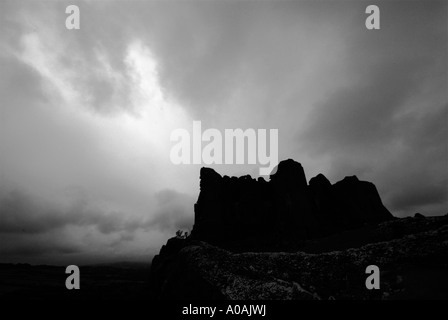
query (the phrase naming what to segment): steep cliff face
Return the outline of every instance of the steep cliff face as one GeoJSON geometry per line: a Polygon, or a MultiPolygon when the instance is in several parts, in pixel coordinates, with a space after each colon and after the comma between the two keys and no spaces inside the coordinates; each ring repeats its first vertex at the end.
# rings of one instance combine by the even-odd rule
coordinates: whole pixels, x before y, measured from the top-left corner
{"type": "Polygon", "coordinates": [[[202,168],[200,174],[200,194],[195,207],[195,222],[191,238],[227,247],[274,249],[292,245],[302,241],[361,226],[368,223],[376,223],[393,219],[391,213],[385,208],[375,187],[372,183],[358,180],[355,176],[347,177],[333,185],[321,174],[311,179],[308,185],[304,170],[299,162],[289,159],[279,163],[268,182],[261,178],[255,180],[249,176],[235,177],[221,176],[211,168],[202,168]]]}

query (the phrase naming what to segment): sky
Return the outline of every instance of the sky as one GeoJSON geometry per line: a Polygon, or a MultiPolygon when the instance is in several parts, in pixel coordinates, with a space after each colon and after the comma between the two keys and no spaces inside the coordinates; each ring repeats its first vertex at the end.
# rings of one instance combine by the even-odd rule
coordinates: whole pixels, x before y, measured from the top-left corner
{"type": "MultiPolygon", "coordinates": [[[[22,1],[0,0],[0,262],[43,264],[86,264],[119,261],[148,261],[177,230],[191,230],[199,187],[199,171],[202,165],[173,164],[170,160],[171,132],[181,127],[191,131],[193,121],[201,121],[203,129],[278,129],[279,160],[291,158],[302,164],[308,180],[322,172],[333,184],[350,174],[375,184],[386,207],[397,217],[409,216],[419,212],[426,215],[442,215],[448,213],[448,139],[448,3],[444,1],[257,1],[253,0],[119,1],[22,1]],[[380,8],[380,30],[367,30],[365,8],[372,3],[380,8]],[[65,9],[72,3],[80,8],[80,30],[67,30],[65,9]]],[[[259,165],[210,165],[222,174],[258,176],[259,165]]]]}

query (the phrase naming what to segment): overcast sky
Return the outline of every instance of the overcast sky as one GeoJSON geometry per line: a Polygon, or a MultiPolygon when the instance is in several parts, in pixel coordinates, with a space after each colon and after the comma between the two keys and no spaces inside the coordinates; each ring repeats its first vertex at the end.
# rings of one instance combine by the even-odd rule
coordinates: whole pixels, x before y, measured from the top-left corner
{"type": "MultiPolygon", "coordinates": [[[[448,34],[447,1],[156,1],[18,1],[0,0],[0,262],[79,264],[121,260],[148,260],[175,231],[192,229],[193,207],[199,192],[199,165],[173,165],[170,160],[170,133],[177,128],[191,129],[193,120],[201,120],[203,128],[279,129],[279,159],[292,158],[302,163],[308,180],[322,172],[333,184],[349,174],[375,183],[386,206],[396,216],[404,217],[419,212],[430,216],[448,213],[448,97],[448,34]],[[365,9],[368,4],[377,4],[381,11],[381,30],[367,30],[365,9]],[[65,7],[77,3],[81,14],[81,30],[67,30],[65,7]]],[[[218,165],[215,170],[229,175],[258,174],[258,165],[218,165]]]]}

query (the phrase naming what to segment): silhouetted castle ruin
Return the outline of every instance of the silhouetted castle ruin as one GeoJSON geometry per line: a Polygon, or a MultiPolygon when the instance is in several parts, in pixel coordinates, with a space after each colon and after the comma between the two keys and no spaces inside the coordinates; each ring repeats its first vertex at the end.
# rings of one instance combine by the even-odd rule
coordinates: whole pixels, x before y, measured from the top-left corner
{"type": "Polygon", "coordinates": [[[332,185],[324,175],[320,174],[310,180],[308,185],[302,165],[291,159],[279,162],[276,172],[270,176],[270,181],[266,181],[262,178],[255,180],[248,175],[239,177],[222,176],[212,169],[204,167],[200,172],[200,193],[195,208],[195,220],[191,238],[223,246],[268,247],[277,246],[282,247],[305,240],[320,237],[343,230],[359,227],[366,224],[381,222],[394,218],[383,204],[374,183],[361,181],[355,176],[347,177],[332,185]]]}

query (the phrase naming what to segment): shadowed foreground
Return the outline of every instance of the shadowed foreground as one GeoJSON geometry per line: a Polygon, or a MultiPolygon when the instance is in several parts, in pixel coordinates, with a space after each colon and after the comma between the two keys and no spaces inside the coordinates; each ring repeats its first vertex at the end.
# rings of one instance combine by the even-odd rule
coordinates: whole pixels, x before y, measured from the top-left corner
{"type": "Polygon", "coordinates": [[[448,299],[448,216],[427,218],[409,218],[383,223],[374,228],[362,230],[353,239],[353,233],[337,235],[324,239],[310,242],[302,249],[311,252],[321,252],[327,243],[341,243],[341,247],[354,247],[346,250],[319,253],[293,252],[254,252],[234,253],[200,241],[186,239],[172,238],[162,250],[159,257],[154,260],[152,268],[152,282],[157,296],[163,299],[264,299],[297,300],[310,299],[448,299]],[[365,286],[366,275],[365,270],[368,265],[377,265],[380,269],[380,290],[367,290],[365,286]],[[375,242],[358,247],[361,243],[375,241],[375,242]]]}
{"type": "Polygon", "coordinates": [[[0,264],[0,298],[4,299],[61,300],[70,300],[74,299],[85,300],[134,299],[148,299],[150,292],[148,285],[148,276],[150,264],[138,263],[128,263],[124,264],[118,264],[91,266],[80,266],[80,290],[67,290],[65,286],[66,279],[69,275],[65,273],[65,267],[40,265],[42,266],[33,266],[26,264],[0,264]]]}
{"type": "Polygon", "coordinates": [[[263,179],[254,180],[250,176],[236,177],[223,177],[210,168],[201,168],[201,191],[195,207],[195,222],[191,235],[187,237],[180,235],[170,239],[153,260],[151,270],[151,284],[155,297],[162,299],[228,299],[261,300],[270,299],[287,300],[320,299],[448,299],[448,216],[438,217],[425,217],[418,213],[412,218],[399,219],[394,217],[383,204],[375,185],[352,176],[332,184],[321,174],[311,179],[308,185],[302,165],[290,159],[280,163],[268,182],[263,179]],[[376,265],[380,270],[380,290],[370,290],[366,289],[366,267],[376,265]]]}

